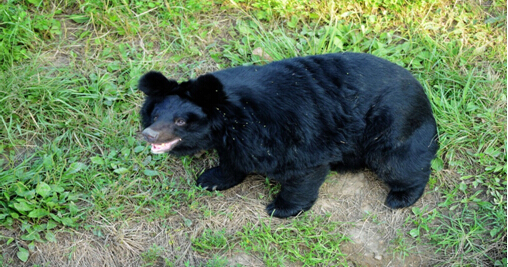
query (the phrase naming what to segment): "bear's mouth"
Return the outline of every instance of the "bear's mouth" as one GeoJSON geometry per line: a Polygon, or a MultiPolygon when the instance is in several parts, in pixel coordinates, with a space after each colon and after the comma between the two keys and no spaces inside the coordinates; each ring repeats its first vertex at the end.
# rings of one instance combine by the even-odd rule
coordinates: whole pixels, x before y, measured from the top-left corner
{"type": "Polygon", "coordinates": [[[159,144],[151,144],[151,149],[152,153],[157,154],[161,154],[170,151],[182,140],[181,138],[177,138],[168,142],[159,144]]]}

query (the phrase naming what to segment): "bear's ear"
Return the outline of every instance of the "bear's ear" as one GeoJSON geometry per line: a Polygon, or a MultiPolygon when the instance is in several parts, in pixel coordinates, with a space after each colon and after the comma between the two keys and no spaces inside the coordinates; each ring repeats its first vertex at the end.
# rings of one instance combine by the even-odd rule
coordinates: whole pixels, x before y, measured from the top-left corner
{"type": "Polygon", "coordinates": [[[217,107],[226,102],[226,96],[223,90],[223,86],[219,79],[211,74],[206,74],[199,77],[193,82],[188,91],[188,95],[191,100],[198,105],[204,109],[209,110],[215,107],[217,107]]]}
{"type": "Polygon", "coordinates": [[[169,95],[179,84],[174,80],[168,80],[162,73],[154,71],[150,71],[141,77],[138,84],[138,88],[148,96],[164,96],[169,95]]]}

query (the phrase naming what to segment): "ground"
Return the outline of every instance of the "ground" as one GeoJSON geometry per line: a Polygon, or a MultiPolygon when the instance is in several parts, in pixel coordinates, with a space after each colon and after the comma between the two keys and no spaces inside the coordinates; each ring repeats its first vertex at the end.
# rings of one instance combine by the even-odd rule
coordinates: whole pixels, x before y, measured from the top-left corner
{"type": "MultiPolygon", "coordinates": [[[[252,174],[245,182],[216,196],[209,196],[199,199],[199,210],[185,207],[175,211],[176,215],[152,221],[148,221],[136,216],[122,222],[97,221],[100,231],[69,230],[59,234],[57,238],[58,242],[41,244],[30,258],[29,265],[38,264],[43,265],[49,262],[54,266],[141,266],[147,259],[147,248],[154,247],[154,266],[164,266],[164,259],[173,259],[173,266],[182,266],[187,263],[191,266],[207,263],[211,255],[200,253],[192,249],[192,239],[202,234],[205,229],[222,229],[227,233],[235,233],[247,224],[258,225],[260,221],[265,221],[274,227],[284,227],[290,219],[269,218],[264,211],[271,186],[265,186],[266,178],[252,174]],[[202,209],[209,210],[212,215],[202,219],[202,209]]],[[[359,173],[331,174],[321,188],[318,200],[309,213],[311,217],[324,216],[328,221],[343,222],[341,229],[351,241],[341,244],[341,250],[346,256],[348,266],[428,266],[428,262],[434,262],[434,252],[421,245],[413,245],[410,255],[404,255],[404,251],[397,251],[397,238],[406,227],[405,220],[411,212],[411,208],[392,210],[383,205],[388,189],[374,174],[367,170],[359,173]]],[[[234,248],[220,255],[227,260],[227,266],[266,266],[262,255],[255,253],[248,253],[239,249],[234,249],[235,244],[230,244],[234,248]]],[[[435,207],[440,194],[428,189],[423,196],[413,207],[435,207]]],[[[12,245],[5,251],[12,256],[17,252],[16,246],[12,245]]],[[[285,266],[302,266],[297,263],[286,262],[285,266]]]]}

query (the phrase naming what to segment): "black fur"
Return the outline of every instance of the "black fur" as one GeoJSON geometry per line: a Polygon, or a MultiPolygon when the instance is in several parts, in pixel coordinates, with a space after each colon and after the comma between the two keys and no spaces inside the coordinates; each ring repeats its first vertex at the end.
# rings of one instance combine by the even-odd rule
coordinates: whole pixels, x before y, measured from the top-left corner
{"type": "MultiPolygon", "coordinates": [[[[241,183],[249,173],[261,173],[281,183],[281,191],[274,201],[267,206],[268,214],[279,217],[289,217],[311,208],[317,198],[319,189],[330,169],[344,171],[369,167],[391,188],[385,204],[393,209],[411,206],[422,195],[430,174],[430,164],[438,148],[436,126],[429,101],[418,81],[405,68],[368,54],[342,53],[288,59],[261,66],[238,67],[214,72],[180,84],[166,78],[160,73],[150,72],[140,79],[140,88],[147,96],[141,112],[144,135],[151,144],[159,144],[171,141],[177,144],[168,152],[175,155],[188,155],[204,149],[216,149],[220,158],[220,166],[205,171],[197,180],[197,184],[210,190],[224,190],[241,183]]],[[[154,152],[167,152],[156,148],[154,152]]]]}

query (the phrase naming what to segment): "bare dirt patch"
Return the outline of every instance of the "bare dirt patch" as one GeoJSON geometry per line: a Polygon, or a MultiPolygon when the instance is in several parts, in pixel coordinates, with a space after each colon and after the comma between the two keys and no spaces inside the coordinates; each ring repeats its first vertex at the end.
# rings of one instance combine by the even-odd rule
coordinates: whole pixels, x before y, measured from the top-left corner
{"type": "MultiPolygon", "coordinates": [[[[341,250],[347,254],[350,266],[428,266],[432,258],[426,255],[426,249],[422,247],[412,246],[411,251],[419,254],[403,256],[397,252],[395,248],[400,245],[395,241],[400,234],[406,233],[410,229],[405,229],[405,221],[411,212],[410,208],[395,210],[390,209],[383,204],[388,192],[388,187],[378,180],[373,173],[367,171],[353,174],[337,174],[329,178],[322,188],[320,198],[313,209],[318,213],[330,213],[335,220],[352,223],[346,230],[346,234],[352,241],[344,245],[341,250]]],[[[427,192],[414,206],[427,206],[434,207],[438,199],[437,193],[427,192]]]]}
{"type": "MultiPolygon", "coordinates": [[[[211,254],[200,253],[192,249],[192,240],[201,235],[205,229],[224,229],[226,233],[231,234],[241,230],[247,224],[258,225],[261,220],[269,218],[264,209],[266,204],[271,200],[269,189],[265,184],[265,178],[260,176],[251,176],[243,183],[229,190],[224,191],[222,196],[207,196],[198,199],[199,207],[184,207],[176,211],[176,215],[150,222],[138,217],[121,222],[108,222],[104,218],[93,223],[98,226],[96,230],[82,231],[67,230],[57,235],[57,243],[38,244],[26,264],[16,263],[20,266],[31,266],[35,264],[57,266],[165,266],[169,264],[173,266],[202,266],[212,258],[211,254]],[[211,214],[204,217],[204,213],[211,214]]],[[[321,188],[320,197],[312,209],[312,216],[330,215],[329,220],[345,222],[344,232],[352,240],[341,245],[342,252],[346,254],[349,266],[428,266],[432,261],[433,252],[412,244],[407,244],[410,254],[397,253],[397,247],[402,245],[397,243],[398,232],[407,233],[404,223],[411,211],[410,209],[392,210],[383,205],[388,189],[369,172],[335,174],[330,176],[321,188]]],[[[227,259],[229,266],[265,266],[261,255],[244,251],[235,244],[235,240],[229,240],[231,249],[226,252],[217,251],[222,257],[227,259]]],[[[425,195],[415,206],[435,206],[438,197],[436,193],[427,191],[425,195]]],[[[10,255],[14,260],[17,249],[15,243],[5,248],[5,256],[10,255]]],[[[271,223],[282,227],[289,219],[279,219],[273,218],[271,223]]],[[[294,264],[288,263],[288,266],[299,266],[294,264]]]]}

